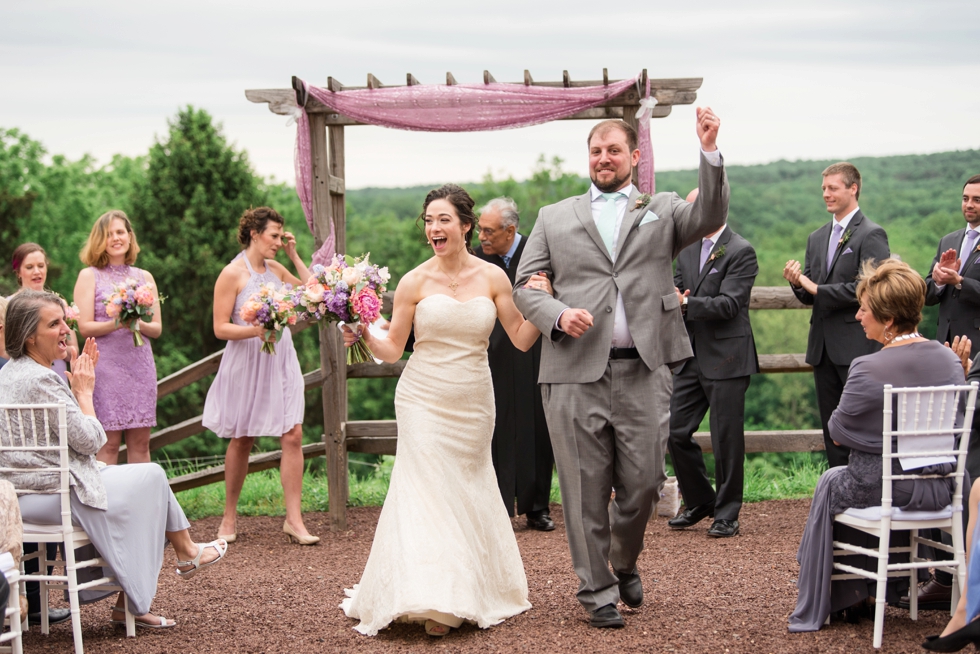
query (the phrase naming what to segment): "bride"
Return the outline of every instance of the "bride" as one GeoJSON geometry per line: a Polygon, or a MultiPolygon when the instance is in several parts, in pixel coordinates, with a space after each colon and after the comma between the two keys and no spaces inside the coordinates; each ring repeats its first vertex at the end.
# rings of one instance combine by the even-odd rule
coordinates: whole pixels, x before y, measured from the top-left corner
{"type": "MultiPolygon", "coordinates": [[[[427,194],[420,217],[434,256],[403,276],[397,287],[388,337],[379,340],[366,330],[361,335],[376,357],[390,363],[400,359],[414,323],[416,341],[413,352],[398,382],[395,397],[398,438],[397,456],[369,558],[359,584],[349,591],[341,607],[349,617],[361,620],[355,630],[371,636],[394,621],[423,622],[427,634],[441,637],[467,620],[484,629],[530,608],[525,572],[506,508],[500,501],[489,449],[494,423],[494,401],[487,355],[488,338],[497,318],[517,348],[527,351],[541,334],[514,306],[511,285],[503,270],[472,255],[469,248],[476,220],[471,196],[459,186],[448,184],[427,194]]],[[[547,278],[535,275],[528,286],[551,293],[547,278]]],[[[345,327],[345,344],[352,345],[359,337],[345,327]]]]}

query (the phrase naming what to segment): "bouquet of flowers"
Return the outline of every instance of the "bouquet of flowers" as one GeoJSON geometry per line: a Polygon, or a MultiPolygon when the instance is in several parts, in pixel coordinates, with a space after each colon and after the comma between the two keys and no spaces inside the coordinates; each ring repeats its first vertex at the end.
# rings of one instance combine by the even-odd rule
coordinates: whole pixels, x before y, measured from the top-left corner
{"type": "MultiPolygon", "coordinates": [[[[390,277],[388,269],[370,263],[369,253],[357,258],[344,255],[335,255],[329,266],[314,265],[311,270],[312,276],[305,286],[299,288],[296,294],[297,304],[302,307],[302,319],[314,321],[345,322],[359,335],[364,327],[378,320],[381,312],[381,295],[385,290],[390,277]]],[[[347,364],[372,361],[375,357],[361,339],[348,349],[347,364]]]]}
{"type": "Polygon", "coordinates": [[[260,351],[270,354],[275,354],[275,343],[270,340],[274,333],[278,341],[286,326],[296,324],[298,316],[295,306],[295,294],[288,285],[280,288],[271,283],[265,283],[242,306],[239,312],[239,317],[245,322],[266,329],[260,351]]]}
{"type": "Polygon", "coordinates": [[[112,291],[103,301],[106,313],[109,317],[114,319],[116,324],[126,323],[133,334],[134,347],[144,346],[144,341],[140,332],[140,319],[150,321],[153,317],[154,289],[152,284],[146,283],[139,284],[135,278],[127,278],[123,282],[112,287],[112,291]]]}

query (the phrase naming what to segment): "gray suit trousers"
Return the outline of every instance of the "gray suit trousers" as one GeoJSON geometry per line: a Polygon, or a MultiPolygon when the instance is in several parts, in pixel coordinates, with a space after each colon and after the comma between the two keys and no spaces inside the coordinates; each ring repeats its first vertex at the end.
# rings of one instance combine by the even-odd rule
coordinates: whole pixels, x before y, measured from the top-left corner
{"type": "Polygon", "coordinates": [[[542,384],[542,397],[557,466],[566,528],[573,564],[580,581],[577,597],[588,612],[619,601],[618,579],[612,571],[632,572],[643,547],[644,534],[660,487],[666,478],[664,466],[666,444],[669,432],[669,404],[672,386],[671,373],[665,364],[650,372],[641,359],[609,361],[602,377],[593,383],[542,384]],[[615,490],[615,499],[610,501],[611,490],[615,490]]]}

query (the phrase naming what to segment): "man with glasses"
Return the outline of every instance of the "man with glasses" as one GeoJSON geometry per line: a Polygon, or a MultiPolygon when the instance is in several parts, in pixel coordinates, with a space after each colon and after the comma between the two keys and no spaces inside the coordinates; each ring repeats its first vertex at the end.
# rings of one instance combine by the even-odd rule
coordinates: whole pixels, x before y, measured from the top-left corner
{"type": "MultiPolygon", "coordinates": [[[[540,388],[537,383],[541,349],[540,339],[528,352],[521,352],[511,342],[498,320],[489,339],[488,358],[492,377],[496,409],[496,419],[491,447],[493,463],[500,491],[510,516],[518,515],[526,515],[528,528],[550,532],[555,526],[550,516],[549,505],[553,463],[551,443],[543,409],[540,388]]],[[[478,226],[478,235],[481,247],[476,249],[476,256],[504,269],[513,285],[526,240],[518,233],[519,217],[516,202],[507,196],[491,200],[481,211],[478,226]]]]}

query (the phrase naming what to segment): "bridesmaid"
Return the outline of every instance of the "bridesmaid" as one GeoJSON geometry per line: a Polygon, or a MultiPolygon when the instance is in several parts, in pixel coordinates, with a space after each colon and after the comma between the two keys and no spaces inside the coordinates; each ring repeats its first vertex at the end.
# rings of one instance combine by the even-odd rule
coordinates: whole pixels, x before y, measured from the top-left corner
{"type": "Polygon", "coordinates": [[[226,498],[224,514],[218,531],[220,538],[232,543],[237,539],[237,504],[247,471],[249,455],[256,436],[281,437],[282,454],[280,472],[286,507],[286,518],[283,528],[288,537],[302,545],[316,544],[320,538],[311,535],[304,524],[301,511],[301,496],[304,465],[302,450],[302,425],[305,407],[303,378],[289,330],[284,331],[273,355],[260,352],[264,331],[261,327],[244,324],[239,315],[240,307],[263,283],[300,285],[311,275],[297,253],[295,238],[283,229],[285,220],[269,206],[246,210],[240,220],[238,240],[244,249],[220,274],[215,285],[213,315],[214,331],[217,338],[228,341],[219,369],[206,398],[202,425],[229,441],[225,466],[226,498]],[[300,277],[295,276],[273,259],[280,248],[284,248],[300,277]]]}
{"type": "MultiPolygon", "coordinates": [[[[46,281],[49,263],[45,250],[37,243],[29,242],[18,245],[12,255],[12,267],[18,282],[19,288],[17,293],[26,289],[38,291],[45,291],[46,281]]],[[[78,355],[77,339],[73,331],[69,338],[69,350],[64,360],[55,361],[53,368],[67,383],[66,372],[68,368],[67,364],[72,354],[78,355]]]]}
{"type": "Polygon", "coordinates": [[[74,291],[74,300],[79,309],[78,329],[83,338],[95,338],[100,353],[93,400],[97,417],[106,431],[107,441],[97,454],[96,459],[110,465],[117,464],[119,448],[125,434],[128,463],[150,463],[149,443],[151,428],[156,425],[157,377],[151,342],[145,339],[143,346],[135,347],[128,324],[117,322],[106,315],[104,299],[113,293],[112,287],[130,278],[152,284],[154,289],[153,315],[150,322],[140,320],[140,333],[152,340],[158,338],[163,331],[158,291],[151,273],[133,266],[140,249],[130,221],[124,212],[113,209],[97,219],[80,254],[81,261],[88,266],[79,272],[74,291]]]}

